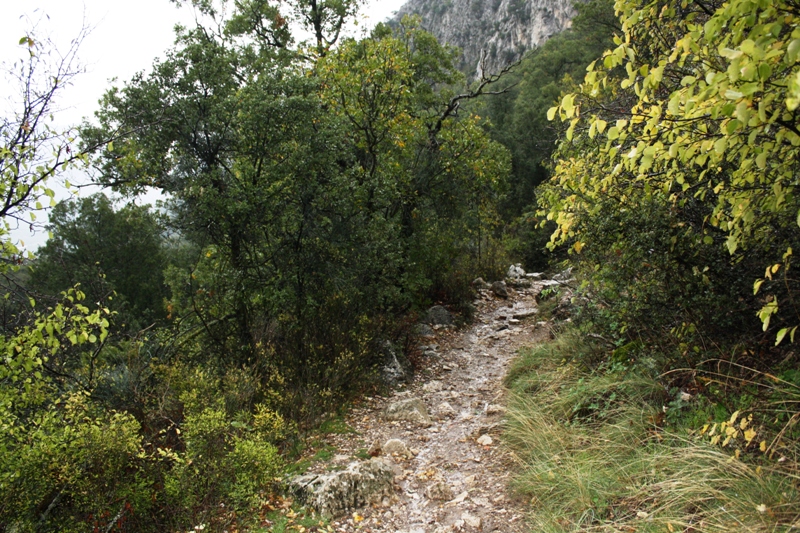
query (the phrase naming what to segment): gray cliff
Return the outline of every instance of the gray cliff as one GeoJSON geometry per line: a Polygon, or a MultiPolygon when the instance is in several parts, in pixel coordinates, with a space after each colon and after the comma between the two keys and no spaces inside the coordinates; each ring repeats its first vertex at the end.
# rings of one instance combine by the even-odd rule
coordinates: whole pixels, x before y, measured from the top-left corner
{"type": "Polygon", "coordinates": [[[395,20],[400,20],[404,14],[417,14],[421,16],[423,27],[434,34],[442,42],[462,48],[463,54],[459,68],[471,78],[479,77],[481,73],[481,57],[485,57],[483,64],[486,75],[496,73],[505,66],[517,60],[527,51],[542,44],[551,36],[568,28],[575,13],[573,5],[575,0],[410,0],[399,10],[395,20]]]}

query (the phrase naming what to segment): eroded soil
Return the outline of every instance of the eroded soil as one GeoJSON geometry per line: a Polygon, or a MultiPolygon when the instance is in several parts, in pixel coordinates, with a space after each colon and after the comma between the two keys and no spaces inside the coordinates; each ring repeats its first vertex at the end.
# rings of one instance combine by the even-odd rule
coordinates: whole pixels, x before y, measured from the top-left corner
{"type": "Polygon", "coordinates": [[[524,532],[524,503],[516,499],[507,487],[514,457],[500,443],[504,414],[505,392],[501,382],[511,361],[520,347],[537,343],[550,333],[545,323],[537,323],[535,295],[541,288],[535,282],[531,288],[511,289],[509,300],[498,299],[486,290],[475,303],[478,311],[476,323],[462,330],[440,329],[423,346],[429,365],[412,383],[387,397],[366,399],[365,403],[348,414],[345,422],[358,433],[325,436],[326,444],[336,450],[331,461],[317,463],[313,468],[320,472],[345,466],[369,449],[393,467],[395,473],[395,497],[336,520],[331,524],[339,532],[371,532],[442,533],[453,531],[524,532]],[[426,428],[408,422],[386,421],[382,413],[388,404],[407,398],[420,398],[426,404],[434,423],[426,428]],[[400,439],[410,451],[409,455],[377,452],[376,447],[391,439],[400,439]]]}

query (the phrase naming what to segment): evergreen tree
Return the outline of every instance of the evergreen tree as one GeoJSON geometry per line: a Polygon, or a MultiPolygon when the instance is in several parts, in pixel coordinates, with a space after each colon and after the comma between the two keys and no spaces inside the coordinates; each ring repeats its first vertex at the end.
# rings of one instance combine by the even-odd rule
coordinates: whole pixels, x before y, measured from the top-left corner
{"type": "Polygon", "coordinates": [[[108,198],[100,193],[87,198],[67,200],[60,203],[51,211],[48,228],[52,236],[37,254],[31,277],[31,288],[54,296],[79,283],[90,302],[99,302],[122,314],[116,318],[118,323],[134,321],[133,329],[149,326],[153,321],[165,318],[164,299],[168,296],[162,272],[166,267],[165,244],[160,223],[148,207],[129,204],[116,211],[108,198]]]}

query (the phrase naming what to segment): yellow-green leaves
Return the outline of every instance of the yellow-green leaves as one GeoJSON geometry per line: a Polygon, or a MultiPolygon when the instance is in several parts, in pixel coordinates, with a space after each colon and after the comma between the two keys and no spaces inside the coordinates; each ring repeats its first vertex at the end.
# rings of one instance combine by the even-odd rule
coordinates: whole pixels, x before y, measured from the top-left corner
{"type": "Polygon", "coordinates": [[[759,291],[765,280],[763,279],[759,279],[754,282],[753,295],[757,295],[759,291]]]}
{"type": "Polygon", "coordinates": [[[570,123],[570,125],[565,134],[567,140],[570,141],[572,140],[574,135],[575,129],[579,122],[579,118],[574,118],[570,123]]]}
{"type": "Polygon", "coordinates": [[[576,114],[576,109],[574,101],[574,95],[568,94],[563,97],[561,104],[561,109],[563,110],[564,116],[568,119],[572,119],[576,114]]]}
{"type": "MultiPolygon", "coordinates": [[[[783,238],[800,239],[797,194],[796,161],[800,160],[800,123],[793,113],[800,105],[800,17],[789,1],[754,2],[749,0],[730,0],[711,12],[679,17],[673,9],[656,10],[652,4],[618,0],[615,6],[624,30],[616,48],[606,52],[601,60],[591,65],[578,93],[563,95],[558,106],[549,110],[547,118],[569,122],[565,138],[575,146],[586,146],[581,156],[586,162],[556,165],[556,182],[566,190],[580,191],[578,195],[565,195],[556,203],[544,204],[552,219],[572,223],[577,215],[588,216],[586,206],[610,195],[623,201],[650,197],[656,190],[679,207],[691,199],[708,205],[712,213],[707,222],[728,234],[724,244],[730,254],[739,254],[757,242],[763,243],[776,236],[771,227],[778,220],[798,220],[783,238]],[[581,135],[597,141],[605,133],[605,145],[581,144],[581,135]],[[695,15],[703,17],[703,25],[695,23],[695,15]],[[654,31],[667,39],[652,39],[654,31]]],[[[779,308],[777,296],[758,313],[766,330],[779,308]]],[[[565,227],[554,233],[555,242],[563,242],[568,234],[565,227]]],[[[781,341],[793,330],[782,330],[781,341]]],[[[775,258],[763,257],[765,263],[774,263],[775,258]]]]}
{"type": "Polygon", "coordinates": [[[790,341],[793,343],[798,326],[794,326],[796,327],[788,328],[788,327],[780,329],[777,335],[775,345],[779,345],[783,341],[787,334],[791,335],[790,336],[790,341]]]}
{"type": "Polygon", "coordinates": [[[757,314],[762,323],[763,327],[763,331],[767,331],[771,320],[772,316],[778,312],[778,305],[773,296],[771,301],[769,302],[760,309],[757,314]]]}
{"type": "Polygon", "coordinates": [[[800,70],[795,75],[790,77],[788,83],[788,94],[785,100],[785,104],[788,110],[793,111],[797,109],[800,104],[800,70]]]}
{"type": "Polygon", "coordinates": [[[30,376],[39,372],[46,356],[56,354],[68,340],[73,347],[90,343],[103,342],[108,334],[109,323],[102,310],[91,311],[80,303],[84,298],[84,294],[76,289],[71,289],[62,295],[64,300],[46,313],[37,313],[32,325],[20,329],[12,337],[0,337],[0,357],[4,364],[0,364],[0,380],[8,379],[14,382],[22,382],[32,383],[30,376]]]}
{"type": "Polygon", "coordinates": [[[800,39],[793,39],[789,44],[786,50],[786,60],[791,63],[796,62],[800,56],[800,39]]]}

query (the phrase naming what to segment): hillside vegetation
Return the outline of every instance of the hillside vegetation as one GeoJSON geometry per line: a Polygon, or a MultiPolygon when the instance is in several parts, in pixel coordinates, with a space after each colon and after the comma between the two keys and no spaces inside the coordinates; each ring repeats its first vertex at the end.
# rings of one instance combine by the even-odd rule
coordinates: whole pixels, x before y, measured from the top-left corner
{"type": "MultiPolygon", "coordinates": [[[[343,25],[356,14],[359,0],[202,0],[177,2],[195,10],[197,25],[176,30],[175,45],[150,70],[106,91],[93,122],[59,132],[49,122],[63,88],[76,74],[77,45],[59,54],[33,31],[20,40],[21,59],[8,76],[19,90],[19,109],[0,123],[0,275],[3,285],[0,373],[0,531],[259,531],[271,527],[274,512],[297,517],[280,494],[310,433],[327,431],[351,400],[390,387],[382,368],[397,355],[406,369],[421,362],[416,326],[430,304],[444,304],[464,322],[472,317],[473,278],[499,279],[512,261],[531,269],[573,270],[539,296],[542,317],[549,318],[554,342],[524,352],[506,380],[511,392],[506,440],[521,461],[515,487],[529,501],[533,531],[774,532],[800,527],[800,372],[794,343],[800,320],[792,259],[800,237],[797,160],[800,143],[800,10],[784,0],[593,1],[577,4],[573,26],[530,53],[501,77],[488,74],[469,85],[457,68],[458,51],[437,42],[413,17],[359,39],[341,37],[343,25]],[[8,233],[20,221],[36,225],[36,212],[55,202],[51,181],[67,171],[85,171],[107,193],[63,201],[51,211],[51,238],[35,257],[24,257],[8,233]],[[167,199],[155,208],[135,204],[136,194],[157,188],[167,199]]],[[[304,528],[326,527],[310,514],[304,528]]]]}
{"type": "Polygon", "coordinates": [[[73,68],[75,48],[62,64],[48,43],[33,33],[22,39],[24,68],[17,81],[26,108],[3,124],[2,178],[6,228],[16,218],[29,218],[53,193],[46,181],[70,166],[88,169],[97,184],[129,197],[153,187],[169,198],[156,210],[136,205],[116,206],[103,195],[65,201],[54,209],[48,229],[54,234],[35,259],[21,259],[6,230],[2,234],[4,292],[0,373],[0,531],[184,531],[194,527],[217,531],[256,527],[280,487],[285,465],[302,447],[301,436],[358,395],[385,388],[382,373],[388,354],[414,344],[413,323],[435,301],[470,315],[471,279],[497,276],[496,206],[506,182],[510,159],[506,148],[491,140],[474,114],[457,111],[462,102],[480,97],[493,83],[467,88],[453,64],[457,52],[441,45],[411,18],[393,30],[381,25],[364,39],[339,39],[342,26],[354,15],[358,2],[331,0],[279,5],[262,0],[239,2],[192,2],[198,26],[177,29],[175,45],[152,69],[105,93],[93,122],[66,132],[53,132],[44,123],[73,68]],[[289,28],[300,25],[311,38],[298,43],[289,28]]]}
{"type": "Polygon", "coordinates": [[[798,480],[798,360],[794,344],[798,321],[793,254],[798,245],[797,161],[799,13],[794,3],[777,1],[644,2],[619,0],[613,5],[619,25],[612,46],[588,66],[579,86],[562,85],[562,93],[547,117],[563,125],[549,178],[537,190],[538,218],[552,229],[549,248],[567,253],[577,275],[572,288],[573,324],[561,326],[556,343],[526,352],[508,380],[515,393],[508,437],[526,466],[518,486],[532,498],[536,531],[787,531],[799,525],[798,480]]]}

